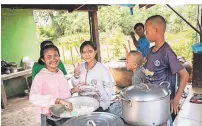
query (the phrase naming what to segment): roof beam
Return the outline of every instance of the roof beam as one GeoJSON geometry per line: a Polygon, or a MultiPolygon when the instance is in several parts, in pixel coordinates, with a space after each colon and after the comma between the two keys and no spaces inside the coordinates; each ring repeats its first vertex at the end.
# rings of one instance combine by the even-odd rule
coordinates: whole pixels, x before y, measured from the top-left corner
{"type": "Polygon", "coordinates": [[[148,4],[139,4],[139,9],[142,8],[148,4]]]}
{"type": "Polygon", "coordinates": [[[148,4],[144,7],[147,9],[155,5],[156,4],[148,4]]]}
{"type": "Polygon", "coordinates": [[[0,6],[2,7],[0,8],[4,8],[19,9],[43,9],[58,10],[68,10],[69,12],[78,11],[96,11],[98,10],[97,5],[93,5],[77,4],[72,5],[70,4],[5,4],[0,6]]]}
{"type": "Polygon", "coordinates": [[[88,5],[82,4],[84,5],[72,5],[71,8],[70,6],[68,10],[69,12],[78,11],[98,11],[98,9],[97,5],[88,5]]]}
{"type": "Polygon", "coordinates": [[[139,4],[139,9],[145,7],[145,9],[147,9],[155,5],[156,4],[139,4]]]}

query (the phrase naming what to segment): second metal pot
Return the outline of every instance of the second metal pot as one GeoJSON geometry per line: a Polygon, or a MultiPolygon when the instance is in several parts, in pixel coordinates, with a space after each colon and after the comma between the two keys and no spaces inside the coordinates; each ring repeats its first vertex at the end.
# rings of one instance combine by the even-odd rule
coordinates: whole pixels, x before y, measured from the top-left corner
{"type": "MultiPolygon", "coordinates": [[[[142,125],[151,126],[160,125],[164,123],[169,119],[170,113],[170,91],[167,89],[161,86],[148,84],[149,85],[141,87],[135,86],[131,86],[122,90],[121,95],[122,95],[123,113],[123,118],[128,124],[133,125],[144,126],[142,125]]],[[[168,83],[163,81],[160,85],[163,83],[168,83]]]]}
{"type": "Polygon", "coordinates": [[[104,112],[95,112],[87,114],[72,118],[71,119],[66,121],[62,126],[124,126],[124,123],[121,118],[120,118],[113,114],[104,112]]]}

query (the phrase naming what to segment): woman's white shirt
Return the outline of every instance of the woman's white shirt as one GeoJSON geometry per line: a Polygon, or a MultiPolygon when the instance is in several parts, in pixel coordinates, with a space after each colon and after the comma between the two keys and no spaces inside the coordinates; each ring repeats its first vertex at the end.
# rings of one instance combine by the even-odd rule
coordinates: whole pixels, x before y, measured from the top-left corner
{"type": "Polygon", "coordinates": [[[113,91],[112,84],[112,79],[109,71],[104,65],[99,62],[97,62],[94,67],[87,71],[85,63],[80,64],[80,70],[81,72],[78,78],[75,78],[74,76],[71,78],[72,82],[72,84],[76,86],[83,85],[89,85],[95,87],[95,91],[98,91],[100,95],[100,106],[104,109],[102,110],[106,110],[109,106],[111,102],[110,102],[113,91]]]}

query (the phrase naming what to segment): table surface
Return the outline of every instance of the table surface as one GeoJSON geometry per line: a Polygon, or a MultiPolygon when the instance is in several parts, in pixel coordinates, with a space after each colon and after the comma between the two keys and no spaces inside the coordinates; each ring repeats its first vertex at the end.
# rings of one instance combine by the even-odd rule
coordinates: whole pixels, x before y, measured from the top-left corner
{"type": "Polygon", "coordinates": [[[191,98],[193,95],[193,93],[198,93],[202,94],[202,88],[197,88],[193,87],[190,91],[180,111],[173,124],[175,125],[173,126],[202,126],[202,104],[198,104],[189,102],[191,98]]]}
{"type": "Polygon", "coordinates": [[[1,75],[1,79],[2,81],[5,80],[11,79],[16,77],[23,76],[31,76],[32,74],[32,69],[26,69],[28,70],[23,70],[21,71],[8,74],[3,74],[1,75]]]}

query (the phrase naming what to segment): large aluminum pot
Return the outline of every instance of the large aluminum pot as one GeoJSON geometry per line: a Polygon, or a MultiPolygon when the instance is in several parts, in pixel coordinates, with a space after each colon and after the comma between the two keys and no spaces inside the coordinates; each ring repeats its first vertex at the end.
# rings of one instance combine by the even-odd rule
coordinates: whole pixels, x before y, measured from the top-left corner
{"type": "Polygon", "coordinates": [[[123,107],[123,118],[127,123],[131,125],[146,126],[153,126],[160,125],[164,123],[169,119],[170,113],[170,97],[171,91],[166,89],[171,85],[167,82],[161,82],[160,85],[150,84],[142,84],[125,88],[121,91],[121,96],[123,107]],[[167,88],[162,86],[160,86],[164,83],[168,83],[168,87],[167,88]]]}
{"type": "Polygon", "coordinates": [[[128,70],[127,71],[126,65],[126,61],[125,59],[121,59],[119,60],[115,60],[108,63],[107,64],[112,75],[115,81],[117,86],[121,88],[123,88],[131,85],[132,83],[132,78],[133,72],[128,70]]]}
{"type": "MultiPolygon", "coordinates": [[[[71,102],[73,107],[73,108],[72,112],[73,111],[75,106],[91,106],[95,109],[92,111],[93,110],[89,110],[89,112],[87,113],[92,112],[98,109],[99,107],[99,101],[96,99],[91,97],[85,96],[74,96],[76,97],[72,97],[64,100],[70,102],[71,102]]],[[[47,118],[54,121],[57,121],[63,118],[70,118],[76,116],[78,116],[74,114],[67,117],[61,116],[63,117],[59,116],[65,111],[66,111],[65,106],[60,104],[57,104],[55,105],[50,108],[51,116],[48,116],[47,118]],[[54,119],[53,117],[54,115],[54,119]]]]}
{"type": "Polygon", "coordinates": [[[122,119],[115,115],[110,113],[102,112],[95,112],[87,114],[72,118],[66,121],[62,126],[124,126],[124,121],[123,123],[122,119]]]}

